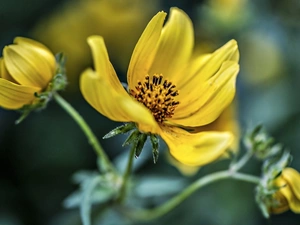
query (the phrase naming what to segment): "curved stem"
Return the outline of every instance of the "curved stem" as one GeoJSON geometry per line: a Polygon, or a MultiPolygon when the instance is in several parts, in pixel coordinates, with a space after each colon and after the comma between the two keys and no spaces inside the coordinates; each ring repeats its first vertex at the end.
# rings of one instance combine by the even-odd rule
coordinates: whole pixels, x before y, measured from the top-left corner
{"type": "Polygon", "coordinates": [[[205,176],[199,179],[186,188],[186,189],[165,203],[153,209],[145,210],[136,210],[124,212],[131,218],[137,220],[144,221],[154,219],[159,217],[167,213],[176,207],[188,197],[196,191],[201,188],[211,183],[221,180],[229,178],[248,182],[258,184],[261,178],[254,176],[250,175],[241,173],[236,173],[232,174],[231,172],[226,170],[227,171],[222,171],[213,173],[205,176]]]}
{"type": "Polygon", "coordinates": [[[253,155],[253,152],[249,150],[236,164],[234,164],[230,167],[230,171],[233,172],[235,172],[241,169],[249,160],[253,155]]]}
{"type": "Polygon", "coordinates": [[[132,147],[128,160],[127,166],[122,180],[123,180],[122,185],[120,189],[120,194],[118,200],[120,202],[122,202],[124,199],[126,195],[127,182],[131,173],[132,168],[133,164],[133,161],[135,154],[136,147],[132,147]]]}
{"type": "Polygon", "coordinates": [[[97,138],[94,134],[91,129],[80,114],[65,100],[57,93],[54,93],[53,96],[57,103],[73,118],[80,127],[88,139],[89,143],[93,148],[99,157],[102,163],[101,164],[105,172],[109,172],[110,171],[114,173],[115,169],[104,151],[99,142],[97,138]]]}

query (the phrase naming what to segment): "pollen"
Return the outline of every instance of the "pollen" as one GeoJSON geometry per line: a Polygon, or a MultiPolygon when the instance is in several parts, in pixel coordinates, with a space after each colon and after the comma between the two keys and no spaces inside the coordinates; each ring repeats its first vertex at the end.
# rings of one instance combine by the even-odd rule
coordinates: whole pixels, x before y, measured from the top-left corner
{"type": "Polygon", "coordinates": [[[163,75],[159,74],[154,74],[151,79],[149,75],[146,75],[143,82],[139,81],[135,87],[135,91],[130,89],[130,94],[140,102],[144,104],[151,112],[157,122],[163,122],[165,119],[170,118],[174,115],[174,112],[179,103],[178,101],[175,101],[175,97],[179,94],[177,89],[175,85],[171,82],[163,79],[163,75]]]}

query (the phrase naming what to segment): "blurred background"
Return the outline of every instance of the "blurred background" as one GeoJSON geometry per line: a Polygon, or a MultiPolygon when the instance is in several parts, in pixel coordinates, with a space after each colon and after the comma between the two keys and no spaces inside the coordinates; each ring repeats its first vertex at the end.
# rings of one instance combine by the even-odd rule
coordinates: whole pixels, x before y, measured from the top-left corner
{"type": "MultiPolygon", "coordinates": [[[[300,127],[300,107],[299,100],[300,78],[300,0],[158,0],[21,0],[0,0],[0,20],[1,28],[0,43],[1,49],[6,45],[11,44],[15,36],[30,37],[43,43],[55,53],[64,52],[67,56],[67,72],[69,85],[62,94],[84,117],[100,139],[108,132],[119,124],[111,121],[96,112],[84,101],[78,87],[78,78],[83,69],[91,65],[91,55],[85,39],[90,35],[95,34],[104,36],[110,58],[122,82],[126,82],[126,70],[134,46],[145,26],[155,13],[161,10],[168,12],[170,7],[176,6],[184,10],[193,20],[195,31],[195,50],[196,54],[212,52],[234,37],[238,42],[241,56],[241,68],[238,78],[234,117],[230,117],[242,136],[248,128],[262,123],[270,134],[289,149],[294,158],[291,166],[300,171],[300,153],[299,149],[300,127]]],[[[96,156],[77,125],[55,102],[51,102],[45,111],[32,114],[17,127],[14,123],[20,114],[0,109],[0,225],[80,225],[79,209],[64,209],[62,201],[79,186],[72,184],[71,177],[77,170],[97,170],[96,156]]],[[[170,213],[157,220],[145,224],[185,224],[228,225],[237,224],[252,225],[269,224],[274,225],[285,224],[294,225],[299,224],[300,216],[289,212],[273,216],[269,221],[263,218],[254,200],[254,185],[235,181],[222,181],[203,188],[170,213]]],[[[184,186],[205,174],[227,167],[229,161],[221,161],[202,168],[193,176],[185,176],[170,163],[165,153],[161,154],[158,163],[154,166],[150,155],[146,153],[146,149],[139,160],[143,162],[136,170],[137,176],[148,179],[153,186],[142,186],[137,193],[138,197],[143,198],[151,205],[164,201],[166,197],[156,196],[151,190],[156,181],[171,179],[180,181],[178,187],[184,186]]],[[[120,158],[121,153],[128,153],[128,149],[120,147],[125,135],[101,142],[110,158],[116,160],[120,158]]],[[[118,215],[110,211],[94,216],[94,224],[133,224],[118,215]]],[[[260,163],[253,159],[243,170],[255,174],[260,175],[260,163]]]]}

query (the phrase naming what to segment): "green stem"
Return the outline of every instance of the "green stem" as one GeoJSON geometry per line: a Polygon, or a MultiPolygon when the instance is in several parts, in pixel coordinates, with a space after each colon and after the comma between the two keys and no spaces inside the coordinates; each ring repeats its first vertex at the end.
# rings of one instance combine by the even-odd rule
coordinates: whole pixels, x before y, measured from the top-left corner
{"type": "Polygon", "coordinates": [[[237,171],[241,169],[249,160],[253,155],[253,152],[249,150],[237,163],[232,165],[230,168],[230,170],[232,173],[237,171]]]}
{"type": "Polygon", "coordinates": [[[129,177],[130,176],[133,164],[133,160],[135,155],[135,150],[136,150],[135,146],[131,148],[130,154],[128,160],[127,166],[122,180],[123,180],[122,185],[120,189],[120,194],[118,200],[118,202],[122,202],[125,198],[126,194],[127,184],[129,177]]]}
{"type": "Polygon", "coordinates": [[[145,210],[139,210],[129,211],[125,212],[129,217],[136,220],[145,221],[154,219],[159,217],[167,213],[176,207],[188,197],[196,191],[201,188],[211,183],[221,180],[230,178],[232,179],[244,181],[256,184],[258,184],[260,180],[258,177],[246,174],[240,173],[232,173],[226,170],[227,171],[222,171],[213,173],[203,177],[194,182],[183,191],[165,203],[153,209],[145,210]]]}
{"type": "Polygon", "coordinates": [[[73,118],[80,127],[88,139],[89,143],[93,148],[99,157],[102,163],[101,164],[103,167],[104,172],[114,172],[115,170],[114,166],[112,164],[101,146],[97,138],[94,134],[91,129],[80,114],[65,100],[57,93],[54,93],[53,96],[57,103],[73,118]]]}

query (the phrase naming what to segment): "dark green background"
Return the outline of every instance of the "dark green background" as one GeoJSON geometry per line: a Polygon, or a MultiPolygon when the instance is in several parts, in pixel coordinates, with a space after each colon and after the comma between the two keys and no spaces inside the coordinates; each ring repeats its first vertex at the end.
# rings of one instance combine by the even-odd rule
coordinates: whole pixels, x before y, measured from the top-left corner
{"type": "MultiPolygon", "coordinates": [[[[168,12],[169,7],[176,6],[185,10],[193,20],[195,24],[196,33],[199,38],[212,39],[217,43],[224,43],[231,38],[235,38],[239,42],[241,57],[241,70],[238,80],[238,90],[237,97],[239,109],[239,117],[242,134],[248,128],[260,123],[264,124],[271,135],[275,136],[277,141],[284,143],[294,156],[293,167],[300,171],[300,152],[299,148],[300,128],[300,107],[299,100],[300,78],[300,27],[299,23],[300,15],[300,2],[296,0],[276,1],[259,0],[251,1],[250,7],[245,11],[251,11],[252,15],[244,26],[234,29],[227,29],[218,24],[213,24],[199,9],[206,1],[167,1],[161,1],[161,9],[168,12]],[[271,79],[258,84],[249,83],[243,76],[250,76],[243,70],[244,65],[251,62],[243,61],[243,55],[247,56],[247,34],[257,28],[276,40],[277,46],[281,51],[285,74],[275,79],[271,79]]],[[[78,210],[63,209],[62,200],[78,187],[73,185],[70,178],[73,173],[79,170],[96,170],[96,157],[83,135],[75,123],[55,102],[51,102],[46,110],[39,113],[33,113],[23,122],[17,126],[13,122],[19,117],[18,113],[0,109],[0,225],[57,225],[80,224],[79,214],[78,210]]],[[[264,219],[255,203],[253,195],[254,189],[253,185],[235,181],[223,181],[218,183],[205,187],[186,200],[183,204],[167,215],[149,224],[186,224],[225,225],[236,224],[253,225],[266,224],[277,225],[286,224],[293,225],[300,224],[300,216],[289,212],[274,216],[269,221],[264,219]]],[[[58,9],[64,1],[58,0],[0,0],[0,22],[1,26],[0,41],[1,50],[5,45],[10,44],[15,36],[30,36],[30,32],[39,21],[58,9]]],[[[68,89],[63,94],[86,119],[99,138],[119,124],[112,122],[92,109],[83,99],[80,93],[68,94],[68,89]]],[[[157,165],[153,165],[150,156],[147,163],[136,172],[145,178],[148,174],[162,174],[182,177],[176,169],[169,165],[162,154],[157,165]]],[[[124,136],[101,142],[110,157],[114,159],[120,152],[129,151],[120,147],[124,136]]],[[[228,162],[223,161],[202,168],[196,177],[201,176],[212,171],[226,168],[228,162]]],[[[259,175],[260,171],[260,164],[253,159],[244,170],[259,175]]],[[[100,224],[120,224],[110,219],[100,224]]],[[[124,80],[125,71],[118,71],[122,80],[124,80]]],[[[195,178],[185,178],[190,182],[195,178]]],[[[259,66],[268,65],[263,62],[259,66]]]]}

